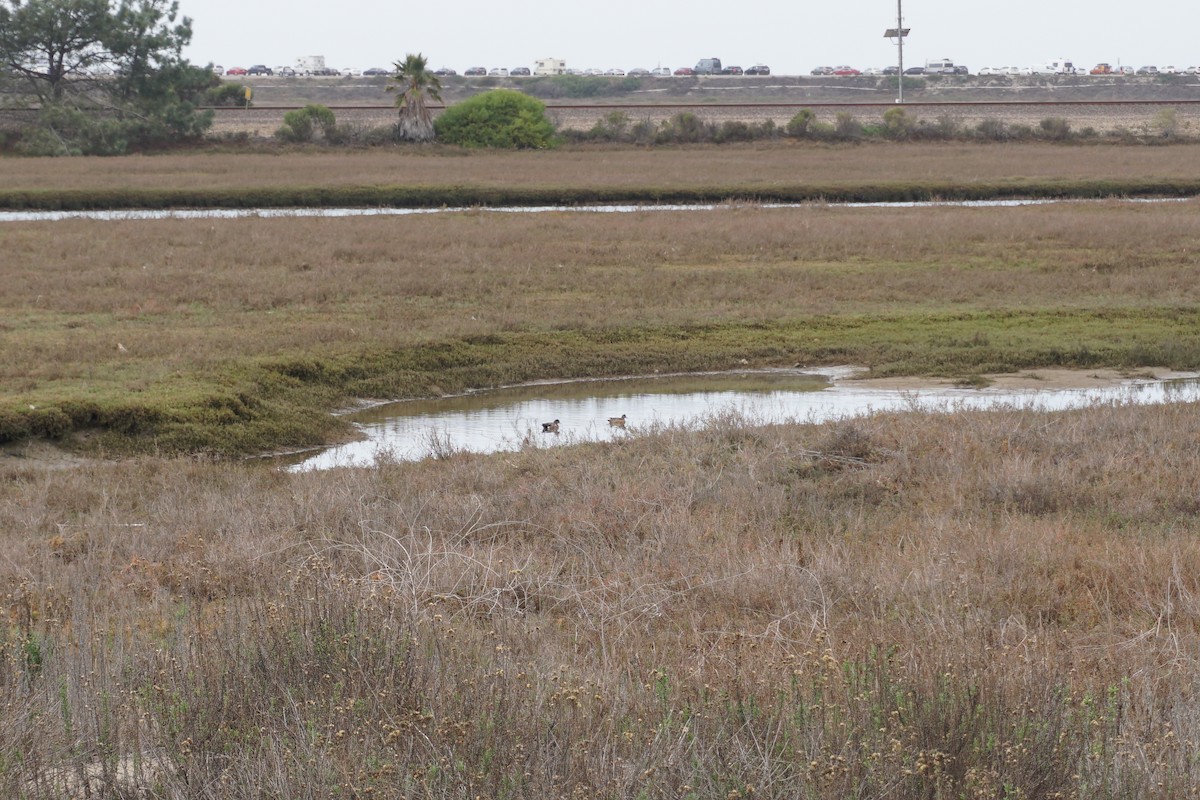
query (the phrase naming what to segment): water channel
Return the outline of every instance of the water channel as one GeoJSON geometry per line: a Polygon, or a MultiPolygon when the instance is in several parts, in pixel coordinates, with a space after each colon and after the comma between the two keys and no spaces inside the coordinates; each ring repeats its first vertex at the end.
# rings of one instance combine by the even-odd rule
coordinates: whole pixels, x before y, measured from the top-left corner
{"type": "Polygon", "coordinates": [[[515,450],[525,446],[554,446],[591,441],[611,441],[668,426],[700,426],[729,413],[751,424],[791,422],[819,422],[885,411],[913,409],[947,412],[1005,407],[1061,410],[1097,404],[1192,402],[1200,400],[1200,376],[1166,380],[1132,380],[1116,386],[1080,389],[996,389],[936,388],[897,390],[867,387],[853,380],[854,368],[784,369],[531,384],[434,400],[405,401],[378,406],[349,417],[365,438],[312,454],[291,457],[291,469],[303,470],[372,465],[381,460],[415,460],[456,452],[484,453],[515,450]],[[543,424],[559,420],[558,433],[543,432],[543,424]],[[608,419],[625,416],[625,427],[610,426],[608,419]]]}
{"type": "Polygon", "coordinates": [[[552,212],[589,213],[636,213],[698,211],[714,211],[744,205],[767,209],[818,207],[855,208],[909,208],[942,207],[992,208],[1069,203],[1094,203],[1111,202],[1134,203],[1188,202],[1194,198],[1106,198],[1102,199],[1005,199],[999,200],[826,203],[818,201],[795,203],[664,204],[660,205],[617,204],[603,205],[410,208],[376,207],[343,208],[301,207],[228,209],[137,209],[60,211],[44,210],[0,211],[0,222],[30,222],[75,220],[79,219],[113,221],[176,219],[309,218],[336,218],[370,216],[410,216],[473,212],[534,214],[552,212]]]}

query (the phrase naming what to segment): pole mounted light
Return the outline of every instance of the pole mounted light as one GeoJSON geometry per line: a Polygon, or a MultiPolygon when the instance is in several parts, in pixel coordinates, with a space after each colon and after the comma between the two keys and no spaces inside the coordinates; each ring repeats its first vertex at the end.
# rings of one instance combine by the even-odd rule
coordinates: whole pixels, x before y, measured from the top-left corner
{"type": "Polygon", "coordinates": [[[895,40],[898,48],[898,71],[897,75],[898,89],[898,96],[896,101],[899,105],[903,103],[903,79],[904,69],[903,50],[904,38],[908,36],[910,29],[903,27],[902,0],[897,0],[897,26],[886,30],[883,37],[895,40]]]}

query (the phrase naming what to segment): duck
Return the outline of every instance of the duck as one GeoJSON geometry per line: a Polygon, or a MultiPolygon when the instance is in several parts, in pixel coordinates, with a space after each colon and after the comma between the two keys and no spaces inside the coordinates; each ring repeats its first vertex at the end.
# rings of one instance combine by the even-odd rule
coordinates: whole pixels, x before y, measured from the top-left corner
{"type": "Polygon", "coordinates": [[[626,415],[624,413],[619,417],[612,417],[608,418],[608,426],[624,428],[626,424],[626,415]]]}
{"type": "Polygon", "coordinates": [[[542,423],[542,431],[545,433],[558,433],[560,428],[560,420],[556,419],[552,422],[546,422],[542,423]]]}

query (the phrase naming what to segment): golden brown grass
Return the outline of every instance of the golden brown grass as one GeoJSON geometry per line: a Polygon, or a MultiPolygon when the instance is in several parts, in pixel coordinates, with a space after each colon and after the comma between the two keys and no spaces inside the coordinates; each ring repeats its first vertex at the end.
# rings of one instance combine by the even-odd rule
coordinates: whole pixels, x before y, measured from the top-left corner
{"type": "Polygon", "coordinates": [[[144,379],[237,357],[342,351],[375,344],[391,347],[505,331],[756,323],[808,317],[1046,309],[1142,310],[1192,307],[1197,301],[1195,274],[1200,241],[1193,203],[1156,205],[1105,204],[1003,209],[723,209],[715,212],[588,215],[565,213],[531,215],[482,212],[407,218],[42,223],[5,225],[2,314],[12,346],[0,369],[5,390],[23,394],[53,381],[94,378],[97,364],[118,377],[131,368],[144,379]]]}
{"type": "Polygon", "coordinates": [[[1195,792],[1200,629],[1199,423],[1192,407],[1101,408],[1067,413],[900,414],[821,426],[756,427],[726,416],[700,432],[666,428],[624,442],[298,475],[196,462],[148,460],[54,472],[5,466],[0,481],[0,589],[5,615],[0,631],[0,792],[58,798],[86,781],[113,796],[248,796],[265,790],[280,796],[693,797],[1182,797],[1195,792]]]}
{"type": "Polygon", "coordinates": [[[764,188],[807,184],[828,185],[933,182],[959,184],[985,181],[1194,179],[1200,177],[1200,143],[1162,147],[1101,145],[1069,146],[1050,144],[920,144],[822,145],[788,142],[653,150],[580,148],[520,153],[470,153],[436,148],[416,153],[364,152],[261,154],[198,153],[97,159],[0,159],[0,181],[6,190],[98,189],[137,188],[162,189],[206,189],[262,187],[393,185],[494,187],[634,187],[683,188],[731,186],[764,188]]]}

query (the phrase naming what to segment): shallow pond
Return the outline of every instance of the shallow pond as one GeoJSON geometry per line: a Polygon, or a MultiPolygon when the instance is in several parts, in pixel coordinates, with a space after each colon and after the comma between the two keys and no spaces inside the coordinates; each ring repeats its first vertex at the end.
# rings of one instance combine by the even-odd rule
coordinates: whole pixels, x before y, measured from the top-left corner
{"type": "Polygon", "coordinates": [[[434,400],[407,401],[374,407],[350,417],[366,438],[319,452],[290,458],[294,470],[370,465],[380,459],[413,460],[460,451],[483,453],[518,449],[524,445],[551,446],[588,441],[607,441],[670,425],[699,426],[723,414],[734,414],[751,423],[818,422],[890,410],[917,409],[939,411],[1011,407],[1059,410],[1099,403],[1147,403],[1200,401],[1200,380],[1194,377],[1167,381],[1133,381],[1117,386],[1084,389],[1020,390],[938,388],[906,390],[872,389],[847,379],[855,372],[850,367],[808,370],[769,370],[533,384],[434,400]],[[543,423],[560,420],[558,433],[542,432],[543,423]],[[607,419],[625,416],[626,427],[612,427],[607,419]]]}

